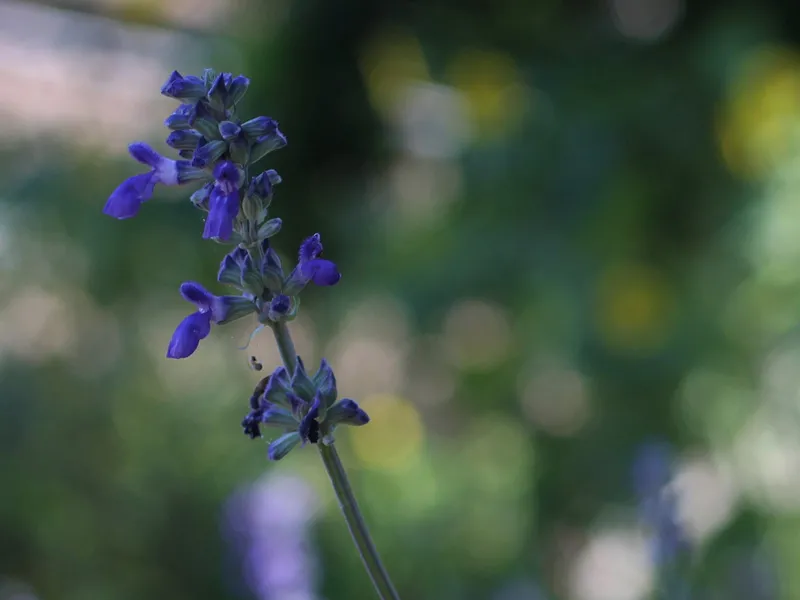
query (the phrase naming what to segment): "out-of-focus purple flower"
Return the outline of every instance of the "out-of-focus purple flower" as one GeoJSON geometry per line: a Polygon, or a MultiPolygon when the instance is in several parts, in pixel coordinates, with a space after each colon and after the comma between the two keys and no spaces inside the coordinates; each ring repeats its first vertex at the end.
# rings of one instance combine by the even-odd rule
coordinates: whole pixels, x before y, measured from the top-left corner
{"type": "Polygon", "coordinates": [[[650,440],[641,445],[636,455],[632,468],[632,475],[635,493],[639,499],[656,497],[671,479],[672,451],[669,444],[661,440],[650,440]]]}
{"type": "Polygon", "coordinates": [[[650,530],[652,537],[654,561],[657,565],[673,563],[679,555],[689,549],[690,544],[679,518],[678,511],[678,497],[675,490],[670,485],[672,474],[672,453],[669,445],[662,441],[651,440],[641,446],[634,461],[632,472],[634,488],[638,499],[641,518],[644,525],[650,530]]]}
{"type": "Polygon", "coordinates": [[[196,350],[201,340],[209,335],[211,323],[218,323],[229,322],[245,315],[255,310],[255,306],[249,299],[238,296],[214,296],[199,284],[194,282],[184,282],[180,288],[180,292],[184,299],[195,304],[198,310],[185,318],[177,327],[170,342],[167,353],[167,357],[176,359],[188,357],[196,350]]]}
{"type": "Polygon", "coordinates": [[[774,558],[763,549],[757,547],[755,548],[737,549],[730,568],[729,580],[724,587],[725,600],[778,600],[781,596],[781,582],[777,572],[774,558]]]}
{"type": "Polygon", "coordinates": [[[135,216],[138,212],[142,203],[151,197],[155,184],[174,186],[205,177],[203,172],[191,166],[188,161],[176,161],[162,156],[144,142],[136,142],[129,145],[129,152],[134,159],[151,167],[150,172],[132,176],[119,185],[110,196],[103,210],[105,214],[120,219],[125,219],[135,216]]]}
{"type": "Polygon", "coordinates": [[[203,235],[204,238],[217,238],[221,240],[229,240],[233,230],[233,222],[239,212],[239,190],[240,174],[236,165],[228,160],[216,165],[214,172],[216,183],[209,200],[209,214],[207,218],[203,235]]]}
{"type": "Polygon", "coordinates": [[[240,560],[244,581],[258,600],[317,600],[318,560],[310,539],[311,525],[318,507],[318,500],[313,490],[306,481],[298,477],[271,472],[259,481],[233,495],[226,505],[224,530],[236,557],[240,560]]]}

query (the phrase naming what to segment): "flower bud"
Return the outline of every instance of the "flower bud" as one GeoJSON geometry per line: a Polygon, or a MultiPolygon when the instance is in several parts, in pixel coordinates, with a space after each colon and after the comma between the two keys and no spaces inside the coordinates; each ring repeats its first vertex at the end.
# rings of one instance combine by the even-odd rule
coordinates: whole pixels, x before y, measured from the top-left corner
{"type": "Polygon", "coordinates": [[[337,396],[337,391],[335,375],[327,360],[323,358],[321,361],[320,367],[316,374],[313,376],[312,380],[324,402],[325,407],[330,407],[336,402],[337,396]]]}
{"type": "Polygon", "coordinates": [[[353,400],[345,398],[328,409],[326,420],[326,424],[335,425],[343,424],[341,425],[361,426],[367,424],[370,419],[366,412],[353,400]]]}
{"type": "Polygon", "coordinates": [[[268,244],[268,240],[266,238],[262,243],[262,248],[264,251],[264,255],[261,266],[262,279],[267,289],[274,293],[279,293],[282,288],[284,275],[278,255],[268,244]],[[268,245],[265,249],[263,245],[268,245]]]}
{"type": "Polygon", "coordinates": [[[223,140],[227,141],[231,141],[237,138],[241,134],[242,130],[240,126],[235,123],[231,121],[222,121],[219,125],[219,132],[223,140]]]}
{"type": "Polygon", "coordinates": [[[282,224],[282,220],[279,218],[274,218],[266,221],[261,224],[258,229],[257,235],[259,242],[269,238],[275,235],[280,231],[282,224]]]}
{"type": "Polygon", "coordinates": [[[265,388],[263,395],[264,400],[272,404],[291,410],[292,404],[289,398],[291,393],[289,376],[285,368],[281,366],[276,368],[270,377],[265,388]]]}
{"type": "Polygon", "coordinates": [[[193,150],[196,148],[203,138],[197,131],[188,129],[173,131],[166,139],[166,144],[171,147],[178,150],[193,150]]]}
{"type": "Polygon", "coordinates": [[[268,448],[268,456],[270,460],[276,461],[281,459],[287,455],[301,440],[300,434],[295,431],[283,435],[271,443],[268,448]]]}
{"type": "Polygon", "coordinates": [[[255,296],[260,296],[264,290],[264,286],[262,280],[261,275],[254,265],[252,258],[249,253],[248,253],[241,265],[240,276],[243,289],[251,293],[255,296]]]}
{"type": "Polygon", "coordinates": [[[302,359],[298,355],[295,370],[291,380],[291,388],[301,399],[307,402],[313,401],[316,392],[316,388],[306,372],[302,359]]]}
{"type": "Polygon", "coordinates": [[[204,84],[207,89],[211,87],[217,76],[215,69],[207,68],[203,70],[201,78],[204,84]]]}
{"type": "Polygon", "coordinates": [[[201,98],[206,94],[206,88],[203,80],[195,76],[182,77],[178,71],[173,71],[169,78],[161,88],[161,93],[166,96],[183,100],[189,100],[201,98]]]}
{"type": "Polygon", "coordinates": [[[249,194],[246,194],[242,201],[242,210],[248,221],[258,221],[262,209],[260,201],[255,197],[249,194]]]}
{"type": "Polygon", "coordinates": [[[268,208],[271,203],[272,195],[272,184],[267,172],[263,172],[251,180],[248,190],[248,194],[253,196],[259,198],[262,207],[268,208]]]}
{"type": "Polygon", "coordinates": [[[232,79],[228,88],[228,97],[226,105],[227,108],[235,107],[245,94],[251,81],[246,77],[241,75],[232,79]]]}
{"type": "Polygon", "coordinates": [[[281,132],[277,131],[275,133],[269,134],[259,138],[255,145],[251,149],[250,158],[250,162],[252,165],[269,153],[286,146],[287,141],[284,135],[281,132]]]}
{"type": "Polygon", "coordinates": [[[164,124],[167,127],[173,130],[179,130],[190,129],[191,127],[190,119],[194,112],[194,106],[190,104],[181,104],[175,112],[165,119],[164,124]]]}
{"type": "Polygon", "coordinates": [[[228,146],[226,142],[219,140],[213,140],[196,148],[192,161],[192,165],[198,168],[204,168],[216,162],[227,150],[228,146]]]}
{"type": "Polygon", "coordinates": [[[222,259],[218,273],[217,280],[221,283],[227,284],[241,289],[241,274],[242,266],[248,254],[245,248],[237,247],[222,259]]]}
{"type": "Polygon", "coordinates": [[[224,111],[227,97],[227,91],[225,77],[225,73],[220,73],[214,80],[207,94],[207,99],[210,106],[217,111],[224,111]]]}
{"type": "Polygon", "coordinates": [[[268,117],[261,116],[250,120],[242,124],[242,129],[247,137],[251,140],[255,141],[259,138],[269,134],[273,134],[278,131],[278,122],[268,117]]]}

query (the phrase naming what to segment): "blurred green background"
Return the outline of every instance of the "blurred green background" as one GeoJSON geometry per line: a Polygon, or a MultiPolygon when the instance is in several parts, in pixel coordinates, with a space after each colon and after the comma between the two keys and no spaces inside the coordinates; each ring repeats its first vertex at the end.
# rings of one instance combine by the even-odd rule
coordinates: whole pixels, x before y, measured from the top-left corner
{"type": "Polygon", "coordinates": [[[404,599],[634,600],[651,597],[656,581],[630,483],[630,465],[644,440],[663,437],[675,446],[681,522],[695,544],[694,597],[716,600],[800,599],[800,212],[800,4],[774,1],[607,0],[598,2],[293,0],[115,0],[0,2],[0,513],[0,600],[184,599],[357,600],[374,598],[315,452],[309,448],[269,465],[264,440],[249,441],[238,427],[258,375],[247,367],[253,353],[271,370],[279,361],[268,334],[241,352],[254,321],[217,328],[191,359],[172,362],[163,357],[173,328],[192,309],[176,292],[182,280],[195,280],[222,294],[214,278],[224,247],[201,240],[202,216],[188,204],[186,189],[161,189],[136,219],[120,222],[100,214],[105,200],[121,179],[142,170],[126,153],[127,142],[146,139],[165,152],[163,120],[176,104],[158,94],[171,69],[198,74],[206,65],[252,78],[244,113],[278,118],[290,145],[262,162],[283,175],[271,212],[286,224],[274,245],[289,259],[304,236],[319,231],[344,276],[337,288],[309,288],[292,331],[306,361],[331,360],[343,394],[361,402],[374,422],[339,434],[339,446],[377,543],[404,599]]]}

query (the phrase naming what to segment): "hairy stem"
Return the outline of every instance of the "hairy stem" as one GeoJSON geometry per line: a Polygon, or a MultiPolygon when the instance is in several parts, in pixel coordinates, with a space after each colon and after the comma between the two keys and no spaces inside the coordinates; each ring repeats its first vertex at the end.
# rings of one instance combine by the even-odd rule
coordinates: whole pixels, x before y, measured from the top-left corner
{"type": "MultiPolygon", "coordinates": [[[[379,556],[352,490],[346,473],[333,444],[327,445],[319,442],[318,447],[320,455],[337,497],[342,512],[358,552],[379,596],[383,600],[400,600],[398,595],[379,556]]],[[[288,327],[285,322],[279,322],[272,326],[280,354],[286,368],[290,375],[294,373],[297,355],[288,327]]]]}
{"type": "Polygon", "coordinates": [[[378,594],[384,600],[399,600],[399,597],[380,558],[359,508],[343,466],[340,460],[336,449],[333,444],[327,446],[321,443],[317,446],[332,484],[353,540],[360,554],[366,570],[369,575],[378,594]]]}

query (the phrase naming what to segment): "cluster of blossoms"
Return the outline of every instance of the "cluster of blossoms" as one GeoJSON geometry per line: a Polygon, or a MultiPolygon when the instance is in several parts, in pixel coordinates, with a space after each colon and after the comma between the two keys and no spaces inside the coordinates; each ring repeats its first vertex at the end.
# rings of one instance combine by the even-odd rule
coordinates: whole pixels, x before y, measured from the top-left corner
{"type": "MultiPolygon", "coordinates": [[[[190,196],[191,203],[206,214],[203,237],[235,246],[221,261],[217,280],[238,290],[238,295],[216,296],[194,281],[181,284],[179,293],[197,308],[177,326],[168,347],[167,358],[188,358],[209,333],[212,324],[222,325],[255,313],[261,328],[283,326],[296,316],[299,305],[298,294],[311,282],[321,286],[335,286],[341,276],[334,262],[320,258],[323,248],[319,233],[302,241],[296,266],[287,275],[276,252],[270,246],[269,239],[280,231],[282,221],[268,216],[274,188],[282,179],[271,169],[251,177],[252,166],[267,154],[287,144],[274,119],[262,116],[242,122],[237,116],[237,105],[249,87],[249,78],[206,70],[201,77],[181,75],[175,70],[161,89],[161,93],[182,103],[164,122],[171,131],[165,142],[182,157],[178,161],[162,156],[142,141],[131,144],[128,149],[133,158],[150,167],[150,171],[130,177],[114,190],[104,208],[104,213],[119,219],[132,218],[152,195],[156,183],[170,186],[196,182],[203,185],[190,196]]],[[[260,424],[283,428],[286,433],[270,445],[269,457],[277,461],[300,442],[331,441],[334,427],[339,424],[363,425],[370,419],[354,400],[344,399],[338,402],[334,374],[325,360],[314,377],[307,376],[301,358],[291,367],[292,377],[283,366],[260,382],[251,400],[251,411],[241,425],[251,438],[260,437],[260,424]]]]}

